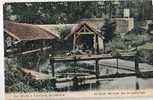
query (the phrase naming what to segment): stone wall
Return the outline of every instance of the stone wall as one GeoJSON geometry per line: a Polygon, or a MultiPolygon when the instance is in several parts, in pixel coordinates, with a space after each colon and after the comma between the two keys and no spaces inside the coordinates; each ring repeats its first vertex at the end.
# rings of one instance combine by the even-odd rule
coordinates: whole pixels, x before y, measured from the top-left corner
{"type": "Polygon", "coordinates": [[[115,21],[117,26],[116,27],[116,33],[127,33],[127,32],[132,30],[134,27],[134,19],[132,18],[113,18],[115,19],[111,19],[115,21]]]}

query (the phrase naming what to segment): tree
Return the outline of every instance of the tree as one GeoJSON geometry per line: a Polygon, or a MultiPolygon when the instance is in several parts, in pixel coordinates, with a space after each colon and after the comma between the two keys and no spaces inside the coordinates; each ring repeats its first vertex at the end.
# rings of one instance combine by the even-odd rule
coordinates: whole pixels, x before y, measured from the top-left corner
{"type": "Polygon", "coordinates": [[[71,28],[69,27],[65,27],[67,26],[63,27],[60,31],[60,36],[62,40],[66,37],[64,36],[66,36],[71,32],[71,28]]]}
{"type": "Polygon", "coordinates": [[[105,18],[105,23],[104,24],[101,28],[101,31],[104,32],[104,39],[105,37],[104,42],[106,43],[110,41],[112,41],[112,39],[115,35],[116,23],[111,21],[112,20],[106,19],[105,18]]]}
{"type": "Polygon", "coordinates": [[[13,19],[18,22],[42,24],[46,24],[53,23],[51,24],[62,23],[70,23],[75,22],[81,18],[90,18],[93,14],[94,10],[95,11],[94,7],[94,3],[92,2],[49,2],[51,3],[45,2],[40,2],[38,3],[19,3],[5,4],[4,9],[4,19],[11,20],[11,16],[15,16],[17,18],[13,19]],[[92,7],[94,8],[91,8],[92,7]]]}
{"type": "Polygon", "coordinates": [[[35,24],[47,24],[66,23],[74,23],[81,19],[88,18],[101,17],[105,14],[106,15],[111,15],[112,8],[110,7],[111,3],[112,2],[96,1],[88,1],[84,2],[46,2],[28,3],[6,3],[4,6],[4,19],[11,20],[12,20],[11,17],[14,16],[14,20],[18,22],[30,23],[35,24]],[[106,3],[106,8],[104,8],[104,6],[106,3]],[[106,10],[108,11],[105,11],[106,10]]]}

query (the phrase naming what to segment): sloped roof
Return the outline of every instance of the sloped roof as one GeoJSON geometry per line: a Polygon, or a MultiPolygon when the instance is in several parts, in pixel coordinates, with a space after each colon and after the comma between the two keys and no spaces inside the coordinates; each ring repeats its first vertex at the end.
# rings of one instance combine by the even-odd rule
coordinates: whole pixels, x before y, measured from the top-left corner
{"type": "Polygon", "coordinates": [[[83,27],[84,25],[92,31],[96,33],[99,37],[104,38],[101,34],[101,32],[92,27],[86,23],[84,22],[80,22],[82,23],[76,24],[76,25],[72,27],[71,32],[71,33],[67,35],[64,39],[66,40],[73,34],[77,32],[81,29],[82,25],[83,27]]]}
{"type": "Polygon", "coordinates": [[[19,40],[29,40],[46,39],[53,39],[58,38],[59,40],[60,36],[60,33],[61,29],[66,28],[64,27],[70,28],[71,32],[64,38],[65,40],[69,38],[69,36],[70,36],[74,33],[78,31],[83,25],[86,25],[90,30],[95,32],[96,33],[102,38],[104,37],[100,34],[100,31],[96,28],[95,28],[93,24],[89,24],[86,22],[81,21],[80,23],[76,24],[53,24],[37,25],[21,23],[18,23],[9,21],[5,21],[4,26],[4,28],[5,32],[6,32],[12,36],[19,40]]]}
{"type": "Polygon", "coordinates": [[[99,31],[104,24],[105,20],[105,18],[91,18],[87,19],[81,19],[82,24],[83,23],[87,23],[90,27],[91,26],[95,29],[99,31]]]}
{"type": "Polygon", "coordinates": [[[95,29],[95,28],[90,26],[84,22],[81,22],[77,24],[54,24],[40,25],[36,25],[39,26],[41,28],[51,32],[55,34],[53,35],[55,35],[60,38],[60,30],[66,27],[69,28],[70,28],[71,32],[70,30],[70,34],[69,32],[68,35],[64,38],[65,40],[69,38],[68,37],[72,35],[73,33],[78,32],[76,31],[80,29],[82,25],[86,25],[88,28],[97,33],[99,33],[99,36],[101,36],[100,33],[100,31],[95,29]]]}
{"type": "Polygon", "coordinates": [[[4,31],[8,33],[10,35],[18,40],[22,41],[23,40],[32,40],[47,39],[54,39],[59,38],[55,35],[54,34],[54,33],[43,29],[35,25],[23,23],[18,23],[10,21],[4,21],[4,31]]]}
{"type": "Polygon", "coordinates": [[[37,26],[50,32],[55,33],[53,34],[60,38],[60,33],[61,29],[66,28],[66,27],[72,29],[72,27],[76,26],[78,24],[47,24],[43,25],[37,25],[37,26]]]}

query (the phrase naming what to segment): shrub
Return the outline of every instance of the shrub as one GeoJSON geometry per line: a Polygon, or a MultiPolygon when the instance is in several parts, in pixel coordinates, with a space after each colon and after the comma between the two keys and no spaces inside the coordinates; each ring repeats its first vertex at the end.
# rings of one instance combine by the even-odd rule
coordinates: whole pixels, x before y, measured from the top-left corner
{"type": "Polygon", "coordinates": [[[10,86],[16,84],[22,80],[23,78],[23,73],[20,71],[18,69],[15,65],[6,65],[5,70],[5,85],[6,85],[10,86]]]}
{"type": "Polygon", "coordinates": [[[71,32],[71,28],[66,26],[64,27],[63,28],[59,30],[61,39],[63,40],[65,37],[66,36],[71,32]]]}
{"type": "Polygon", "coordinates": [[[16,84],[11,87],[11,92],[34,92],[35,90],[31,87],[30,86],[23,83],[24,82],[20,82],[16,84]]]}

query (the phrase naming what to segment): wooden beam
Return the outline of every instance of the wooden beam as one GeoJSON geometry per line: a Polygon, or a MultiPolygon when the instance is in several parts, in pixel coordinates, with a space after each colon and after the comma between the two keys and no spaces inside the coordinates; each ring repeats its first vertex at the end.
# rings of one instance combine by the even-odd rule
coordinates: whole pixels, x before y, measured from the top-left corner
{"type": "Polygon", "coordinates": [[[86,31],[86,26],[84,24],[83,29],[85,33],[86,31]]]}
{"type": "MultiPolygon", "coordinates": [[[[101,54],[99,55],[90,55],[92,56],[84,55],[76,55],[75,60],[79,61],[83,61],[96,60],[108,59],[112,59],[117,58],[109,54],[101,54]]],[[[62,62],[73,62],[74,60],[74,56],[66,56],[68,57],[64,56],[66,57],[54,57],[54,59],[55,63],[62,62]]],[[[121,57],[120,58],[124,57],[123,58],[129,57],[133,57],[133,54],[121,54],[121,57]]]]}
{"type": "Polygon", "coordinates": [[[21,41],[21,39],[6,29],[4,29],[4,33],[5,32],[11,36],[19,41],[21,41]]]}
{"type": "Polygon", "coordinates": [[[94,53],[96,54],[97,47],[96,46],[96,34],[94,34],[93,39],[93,43],[94,53]]]}
{"type": "Polygon", "coordinates": [[[87,27],[85,27],[86,31],[91,32],[93,32],[87,27]]]}
{"type": "Polygon", "coordinates": [[[41,48],[37,49],[31,50],[19,53],[13,53],[9,55],[21,56],[20,55],[32,54],[30,53],[40,52],[42,49],[43,51],[53,48],[50,46],[46,47],[39,49],[41,48]]]}
{"type": "Polygon", "coordinates": [[[99,78],[100,71],[99,70],[99,61],[97,60],[95,60],[96,73],[96,77],[99,78]]]}
{"type": "Polygon", "coordinates": [[[54,58],[50,57],[50,62],[52,73],[52,77],[55,77],[54,64],[54,58]]]}
{"type": "Polygon", "coordinates": [[[99,54],[99,44],[98,35],[96,33],[96,54],[99,54]]]}
{"type": "Polygon", "coordinates": [[[74,36],[73,41],[73,50],[77,49],[76,48],[76,34],[74,32],[73,38],[74,36]]]}
{"type": "Polygon", "coordinates": [[[137,76],[139,77],[140,75],[139,64],[138,55],[136,53],[135,58],[135,71],[137,76]]]}

